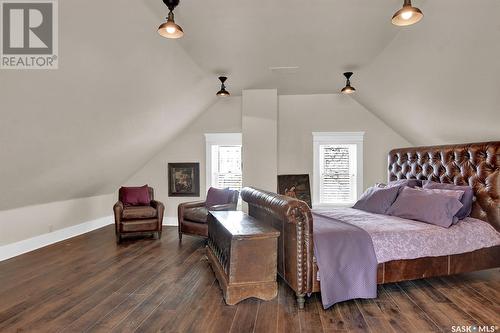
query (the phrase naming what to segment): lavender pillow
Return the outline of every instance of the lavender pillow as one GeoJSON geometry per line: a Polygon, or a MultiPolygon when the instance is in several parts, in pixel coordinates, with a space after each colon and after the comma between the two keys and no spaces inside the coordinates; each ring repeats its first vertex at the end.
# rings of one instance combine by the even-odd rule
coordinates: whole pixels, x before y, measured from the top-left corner
{"type": "Polygon", "coordinates": [[[387,212],[388,215],[397,216],[403,218],[415,220],[424,222],[447,228],[451,226],[454,220],[455,215],[463,206],[459,200],[453,197],[437,193],[432,193],[406,187],[404,187],[394,203],[387,212]]]}
{"type": "Polygon", "coordinates": [[[465,192],[461,190],[455,190],[437,189],[415,188],[416,189],[427,193],[431,193],[442,194],[442,195],[452,197],[460,201],[462,198],[465,192]]]}
{"type": "Polygon", "coordinates": [[[444,183],[438,183],[430,180],[423,184],[423,189],[436,189],[459,190],[465,192],[460,200],[463,206],[456,215],[459,220],[465,218],[470,215],[472,209],[473,199],[474,195],[472,187],[468,186],[460,186],[452,184],[444,183]]]}
{"type": "Polygon", "coordinates": [[[422,182],[420,180],[414,179],[399,179],[401,180],[391,181],[385,186],[388,187],[392,187],[396,186],[398,187],[402,187],[406,186],[411,188],[420,187],[422,186],[422,182]]]}
{"type": "Polygon", "coordinates": [[[213,206],[218,205],[227,204],[229,203],[231,191],[228,188],[224,189],[219,189],[211,187],[210,187],[208,191],[205,204],[207,208],[213,206]]]}
{"type": "MultiPolygon", "coordinates": [[[[464,191],[458,190],[453,190],[437,189],[433,189],[415,188],[415,189],[428,193],[433,193],[440,194],[446,196],[452,197],[460,201],[464,195],[464,191]]],[[[454,224],[458,223],[459,219],[457,216],[458,213],[454,215],[453,224],[454,224]]]]}
{"type": "Polygon", "coordinates": [[[388,209],[395,201],[399,191],[399,187],[380,187],[374,186],[369,188],[365,191],[361,197],[352,208],[362,210],[368,212],[379,214],[385,214],[388,209]]]}

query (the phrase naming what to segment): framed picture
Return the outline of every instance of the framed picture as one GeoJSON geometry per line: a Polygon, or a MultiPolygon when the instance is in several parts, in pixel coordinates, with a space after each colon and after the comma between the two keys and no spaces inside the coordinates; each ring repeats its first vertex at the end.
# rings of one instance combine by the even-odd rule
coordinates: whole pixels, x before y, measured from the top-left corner
{"type": "Polygon", "coordinates": [[[200,193],[199,163],[168,163],[168,182],[169,196],[176,197],[174,196],[185,197],[198,197],[200,193]]]}
{"type": "Polygon", "coordinates": [[[309,207],[312,207],[311,198],[310,183],[308,174],[301,174],[299,175],[278,175],[278,193],[286,196],[293,197],[306,202],[309,207]]]}

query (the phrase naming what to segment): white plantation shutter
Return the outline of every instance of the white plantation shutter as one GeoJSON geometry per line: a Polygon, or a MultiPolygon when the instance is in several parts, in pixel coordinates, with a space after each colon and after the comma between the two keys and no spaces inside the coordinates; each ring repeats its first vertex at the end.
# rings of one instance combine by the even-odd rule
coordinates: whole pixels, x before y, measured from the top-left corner
{"type": "Polygon", "coordinates": [[[314,157],[313,164],[313,207],[330,206],[349,206],[355,203],[359,195],[363,190],[363,150],[364,132],[313,132],[313,153],[314,157]]]}
{"type": "Polygon", "coordinates": [[[328,204],[328,203],[335,204],[350,203],[355,201],[356,177],[356,145],[340,144],[335,145],[320,145],[319,149],[320,151],[320,202],[328,204]]]}
{"type": "Polygon", "coordinates": [[[228,188],[240,191],[242,186],[241,150],[241,145],[211,145],[212,152],[211,155],[212,160],[211,163],[212,165],[211,186],[218,188],[228,188]]]}

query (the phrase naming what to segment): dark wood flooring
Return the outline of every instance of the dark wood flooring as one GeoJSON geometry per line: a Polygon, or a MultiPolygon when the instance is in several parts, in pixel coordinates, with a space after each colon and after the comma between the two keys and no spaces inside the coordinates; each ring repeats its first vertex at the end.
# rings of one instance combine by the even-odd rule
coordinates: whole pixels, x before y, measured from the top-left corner
{"type": "Polygon", "coordinates": [[[298,311],[291,290],[280,280],[278,297],[268,303],[251,298],[234,306],[225,305],[221,292],[206,259],[202,240],[186,236],[179,246],[176,228],[165,228],[163,240],[139,239],[116,245],[113,227],[109,226],[0,263],[0,332],[154,332],[158,331],[181,332],[431,332],[437,331],[450,332],[452,325],[500,325],[500,269],[443,278],[437,278],[379,286],[379,298],[374,300],[359,300],[340,303],[326,311],[322,309],[319,294],[307,299],[305,311],[298,311]]]}

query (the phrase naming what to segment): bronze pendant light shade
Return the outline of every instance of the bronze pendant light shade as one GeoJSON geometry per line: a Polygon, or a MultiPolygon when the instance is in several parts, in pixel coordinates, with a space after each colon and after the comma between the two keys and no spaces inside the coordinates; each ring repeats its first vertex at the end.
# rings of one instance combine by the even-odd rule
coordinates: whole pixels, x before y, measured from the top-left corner
{"type": "Polygon", "coordinates": [[[179,0],[162,0],[169,9],[169,13],[167,19],[167,21],[161,24],[158,29],[158,33],[162,36],[166,38],[173,39],[181,38],[184,34],[183,30],[180,26],[175,23],[173,9],[179,4],[179,0]]]}
{"type": "Polygon", "coordinates": [[[391,21],[393,25],[400,26],[407,26],[412,25],[418,22],[423,18],[423,14],[421,10],[417,8],[412,6],[411,0],[404,0],[403,7],[394,14],[391,21]]]}
{"type": "MultiPolygon", "coordinates": [[[[184,34],[183,29],[179,25],[175,23],[173,10],[179,5],[179,0],[163,0],[163,1],[169,10],[167,21],[161,24],[158,29],[158,33],[162,36],[166,38],[174,39],[181,38],[184,34]]],[[[403,7],[394,14],[391,21],[393,25],[400,26],[407,26],[412,25],[420,21],[423,17],[423,13],[419,8],[413,7],[410,0],[404,0],[403,7]]]]}
{"type": "Polygon", "coordinates": [[[343,89],[342,87],[341,93],[346,94],[351,94],[355,92],[356,90],[355,88],[351,86],[350,82],[350,78],[353,74],[353,72],[346,72],[342,74],[346,77],[346,85],[343,89]]]}
{"type": "Polygon", "coordinates": [[[230,96],[230,94],[226,89],[225,84],[224,84],[227,79],[228,78],[224,76],[220,76],[219,79],[221,82],[221,86],[220,90],[216,93],[217,96],[224,97],[230,96]]]}

